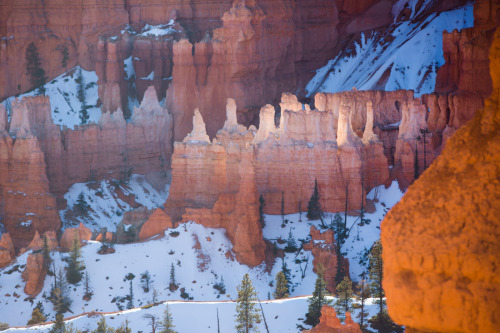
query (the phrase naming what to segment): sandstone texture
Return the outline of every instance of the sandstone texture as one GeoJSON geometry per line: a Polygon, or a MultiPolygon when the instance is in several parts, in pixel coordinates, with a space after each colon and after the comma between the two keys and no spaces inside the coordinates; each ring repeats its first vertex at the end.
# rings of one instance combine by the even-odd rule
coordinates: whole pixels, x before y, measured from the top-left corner
{"type": "Polygon", "coordinates": [[[61,250],[65,251],[69,251],[71,248],[75,237],[78,237],[79,242],[80,246],[84,245],[86,241],[90,240],[92,237],[92,231],[88,228],[81,224],[76,228],[69,228],[65,229],[63,233],[61,238],[60,243],[61,250]]]}
{"type": "Polygon", "coordinates": [[[310,250],[314,257],[313,261],[314,271],[317,272],[318,265],[320,264],[325,268],[324,279],[327,283],[327,290],[334,292],[336,287],[335,282],[335,278],[337,270],[338,259],[336,253],[336,248],[334,234],[333,230],[328,230],[322,233],[312,225],[310,231],[311,241],[303,246],[304,250],[310,250]]]}
{"type": "Polygon", "coordinates": [[[346,317],[345,322],[346,323],[342,324],[337,316],[334,308],[328,305],[323,305],[321,312],[320,323],[316,326],[310,330],[306,330],[302,332],[319,333],[360,333],[362,332],[358,324],[353,321],[349,312],[346,312],[346,317]]]}
{"type": "Polygon", "coordinates": [[[500,99],[500,31],[497,30],[490,51],[490,69],[493,85],[492,95],[485,102],[484,108],[476,113],[473,119],[449,138],[442,153],[433,164],[410,188],[402,200],[390,212],[382,223],[382,238],[384,269],[384,285],[389,313],[397,323],[422,331],[455,332],[495,332],[500,324],[498,314],[500,307],[500,281],[498,273],[500,248],[498,240],[500,236],[500,99]]]}
{"type": "Polygon", "coordinates": [[[172,221],[168,215],[166,215],[164,211],[159,208],[154,211],[146,222],[142,226],[139,233],[139,241],[145,240],[155,235],[157,235],[169,228],[173,227],[172,221]]]}
{"type": "Polygon", "coordinates": [[[73,183],[109,177],[117,179],[127,179],[131,173],[147,174],[153,172],[166,173],[170,165],[172,126],[171,116],[166,109],[159,104],[154,87],[146,89],[141,105],[135,109],[131,119],[127,124],[120,109],[113,113],[107,112],[102,115],[99,124],[84,125],[72,130],[66,128],[61,131],[51,120],[49,98],[40,96],[31,98],[24,98],[20,103],[12,102],[12,114],[10,125],[5,118],[5,108],[0,108],[0,189],[0,214],[3,218],[3,223],[13,239],[16,250],[27,246],[37,231],[41,235],[47,231],[58,231],[61,223],[57,208],[57,196],[61,197],[73,183]]]}
{"type": "Polygon", "coordinates": [[[0,239],[0,268],[3,267],[7,266],[15,257],[15,250],[14,245],[10,236],[9,233],[4,233],[0,239]]]}
{"type": "Polygon", "coordinates": [[[30,253],[28,256],[26,267],[22,275],[22,276],[26,283],[24,290],[25,293],[30,296],[33,297],[39,294],[44,285],[44,281],[47,271],[47,269],[44,264],[44,259],[42,253],[30,253]]]}

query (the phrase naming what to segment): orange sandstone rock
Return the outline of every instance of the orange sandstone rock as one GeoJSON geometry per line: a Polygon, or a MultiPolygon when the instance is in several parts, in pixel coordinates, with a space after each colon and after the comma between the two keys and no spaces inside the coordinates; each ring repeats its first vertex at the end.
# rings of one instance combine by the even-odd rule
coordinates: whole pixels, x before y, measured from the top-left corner
{"type": "Polygon", "coordinates": [[[337,316],[334,308],[328,305],[323,305],[321,312],[320,323],[315,327],[310,330],[306,330],[303,332],[318,333],[360,333],[362,332],[358,324],[353,321],[349,312],[346,312],[346,317],[344,325],[341,323],[337,316]]]}
{"type": "Polygon", "coordinates": [[[168,215],[159,208],[158,207],[144,224],[143,224],[139,233],[139,240],[144,240],[149,238],[155,235],[157,235],[164,231],[168,228],[173,227],[172,221],[168,215]]]}
{"type": "Polygon", "coordinates": [[[337,270],[338,259],[336,254],[334,232],[330,230],[325,231],[322,233],[312,225],[310,230],[311,240],[308,244],[304,244],[303,249],[311,251],[314,257],[313,264],[315,273],[319,264],[321,264],[325,269],[324,278],[327,283],[327,289],[330,291],[335,291],[335,278],[337,270]]]}
{"type": "Polygon", "coordinates": [[[92,231],[81,223],[77,228],[71,228],[65,229],[61,238],[60,242],[60,246],[63,251],[68,251],[70,250],[76,235],[77,235],[80,243],[80,245],[84,245],[86,241],[90,240],[92,236],[92,231]]]}
{"type": "Polygon", "coordinates": [[[23,279],[27,282],[23,291],[28,295],[32,297],[36,296],[40,292],[43,287],[47,269],[44,264],[44,259],[42,253],[30,253],[28,256],[26,267],[22,275],[23,279]]]}
{"type": "Polygon", "coordinates": [[[0,239],[0,267],[2,267],[6,266],[13,260],[15,256],[15,252],[14,245],[10,236],[9,233],[4,233],[0,239]]]}
{"type": "Polygon", "coordinates": [[[389,212],[381,227],[384,267],[384,285],[389,313],[397,323],[422,331],[455,332],[495,332],[500,324],[498,313],[500,309],[500,279],[498,274],[500,246],[500,168],[500,30],[497,29],[490,53],[490,70],[493,80],[493,94],[485,103],[484,109],[478,112],[471,121],[461,128],[449,139],[442,153],[430,167],[409,189],[401,201],[389,212]]]}

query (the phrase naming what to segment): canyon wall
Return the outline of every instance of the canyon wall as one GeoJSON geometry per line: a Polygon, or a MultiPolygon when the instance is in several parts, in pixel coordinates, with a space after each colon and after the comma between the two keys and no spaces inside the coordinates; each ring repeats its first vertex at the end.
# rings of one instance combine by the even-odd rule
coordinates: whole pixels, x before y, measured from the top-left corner
{"type": "Polygon", "coordinates": [[[484,108],[476,113],[472,120],[458,130],[448,141],[442,153],[430,167],[410,188],[401,201],[389,212],[381,227],[384,267],[384,288],[386,292],[388,309],[391,316],[397,323],[420,331],[451,332],[495,332],[500,324],[498,313],[500,309],[500,282],[498,272],[500,247],[498,241],[500,234],[500,69],[500,30],[496,29],[489,55],[492,81],[492,94],[485,102],[484,108]]]}
{"type": "Polygon", "coordinates": [[[13,102],[11,122],[7,123],[5,108],[0,108],[0,131],[1,135],[0,154],[0,205],[2,221],[13,239],[16,249],[24,247],[33,239],[36,231],[42,234],[47,231],[58,231],[61,223],[58,212],[57,198],[61,199],[71,185],[75,183],[111,177],[125,180],[133,173],[146,174],[152,172],[166,173],[170,166],[172,122],[171,116],[165,108],[161,107],[157,99],[154,87],[150,87],[146,92],[142,103],[134,112],[132,119],[127,124],[120,110],[112,114],[104,112],[98,124],[84,125],[72,130],[66,128],[62,130],[52,123],[50,112],[50,102],[48,97],[25,98],[20,102],[13,102]]]}

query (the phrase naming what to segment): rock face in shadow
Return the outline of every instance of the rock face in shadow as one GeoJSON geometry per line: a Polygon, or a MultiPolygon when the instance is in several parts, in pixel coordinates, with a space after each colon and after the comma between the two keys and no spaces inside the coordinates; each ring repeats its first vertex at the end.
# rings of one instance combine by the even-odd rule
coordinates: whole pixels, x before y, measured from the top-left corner
{"type": "Polygon", "coordinates": [[[493,83],[492,95],[486,100],[484,109],[478,111],[472,120],[457,131],[448,141],[442,153],[430,167],[409,189],[401,201],[390,212],[382,223],[382,238],[384,269],[384,288],[386,292],[389,314],[397,323],[422,331],[455,332],[495,332],[500,324],[498,313],[500,309],[500,282],[498,273],[500,246],[498,240],[500,236],[500,100],[500,32],[497,28],[490,52],[490,71],[493,83]]]}
{"type": "Polygon", "coordinates": [[[14,245],[10,236],[9,233],[4,233],[0,239],[0,267],[4,267],[8,265],[15,257],[15,250],[14,245]]]}

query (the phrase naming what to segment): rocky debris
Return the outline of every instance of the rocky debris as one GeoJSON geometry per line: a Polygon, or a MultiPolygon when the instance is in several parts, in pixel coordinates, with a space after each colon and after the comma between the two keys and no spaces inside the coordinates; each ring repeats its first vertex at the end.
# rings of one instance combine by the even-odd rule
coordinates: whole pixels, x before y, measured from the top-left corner
{"type": "Polygon", "coordinates": [[[23,279],[26,283],[24,290],[25,293],[30,296],[33,297],[39,294],[42,289],[44,284],[44,280],[47,273],[47,269],[44,263],[44,258],[42,253],[31,253],[28,255],[26,267],[22,274],[23,279]]]}
{"type": "Polygon", "coordinates": [[[336,244],[333,231],[331,230],[324,231],[323,233],[315,227],[311,225],[310,231],[311,241],[303,246],[304,250],[308,250],[311,251],[314,258],[313,260],[314,272],[317,272],[318,266],[320,264],[325,268],[324,279],[327,283],[327,289],[332,292],[334,292],[336,287],[335,282],[335,276],[336,276],[338,260],[336,252],[336,244]]]}
{"type": "Polygon", "coordinates": [[[336,314],[335,309],[331,306],[327,305],[323,305],[321,312],[320,323],[316,326],[310,330],[306,330],[303,332],[318,333],[360,333],[362,332],[358,324],[352,320],[350,312],[346,312],[345,324],[342,324],[336,314]]]}
{"type": "Polygon", "coordinates": [[[401,201],[391,210],[382,224],[381,232],[384,264],[384,284],[389,314],[397,323],[422,331],[455,332],[494,332],[500,324],[497,314],[500,308],[498,267],[500,260],[496,254],[500,252],[500,198],[499,168],[500,162],[500,31],[497,29],[490,52],[490,71],[493,81],[493,94],[485,103],[484,109],[478,111],[472,120],[459,130],[448,140],[442,153],[430,167],[409,189],[401,201]]]}
{"type": "Polygon", "coordinates": [[[15,257],[15,250],[14,245],[10,236],[9,233],[4,233],[0,239],[0,268],[3,267],[7,266],[15,257]]]}
{"type": "Polygon", "coordinates": [[[60,246],[62,251],[68,251],[70,250],[76,235],[77,235],[79,240],[80,246],[85,245],[86,241],[91,240],[92,236],[92,231],[81,223],[77,228],[69,228],[65,229],[62,235],[60,242],[60,246]]]}
{"type": "Polygon", "coordinates": [[[143,224],[141,228],[138,236],[140,241],[145,240],[151,237],[159,234],[163,232],[167,229],[173,227],[173,224],[170,218],[162,209],[158,208],[151,215],[147,221],[143,224]]]}

